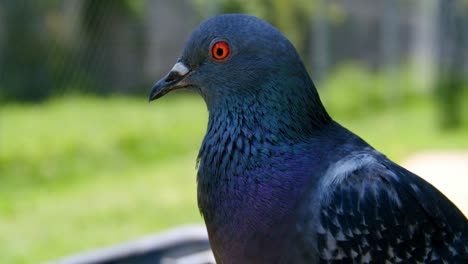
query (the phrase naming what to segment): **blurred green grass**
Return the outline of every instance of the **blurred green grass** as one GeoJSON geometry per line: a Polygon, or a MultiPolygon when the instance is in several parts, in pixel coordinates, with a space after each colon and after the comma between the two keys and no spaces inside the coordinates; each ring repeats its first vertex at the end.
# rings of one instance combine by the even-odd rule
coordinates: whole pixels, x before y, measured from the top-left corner
{"type": "MultiPolygon", "coordinates": [[[[42,104],[33,105],[8,104],[0,108],[0,263],[35,263],[133,238],[180,224],[202,222],[196,204],[196,174],[195,165],[196,155],[206,128],[207,111],[201,98],[184,94],[170,95],[149,105],[144,98],[115,97],[101,98],[81,96],[57,98],[42,104]]],[[[332,108],[330,112],[336,120],[361,136],[375,147],[396,161],[400,161],[412,153],[423,150],[436,149],[468,149],[468,129],[464,128],[445,132],[438,129],[434,105],[428,99],[404,108],[395,107],[350,116],[332,108]]],[[[325,104],[330,101],[325,92],[325,104]]]]}
{"type": "Polygon", "coordinates": [[[196,204],[195,157],[205,130],[206,111],[202,101],[186,97],[174,101],[170,98],[149,104],[142,98],[108,98],[72,97],[53,100],[41,105],[25,105],[11,104],[0,108],[1,123],[0,178],[0,263],[33,263],[147,234],[179,224],[201,222],[196,204]]]}

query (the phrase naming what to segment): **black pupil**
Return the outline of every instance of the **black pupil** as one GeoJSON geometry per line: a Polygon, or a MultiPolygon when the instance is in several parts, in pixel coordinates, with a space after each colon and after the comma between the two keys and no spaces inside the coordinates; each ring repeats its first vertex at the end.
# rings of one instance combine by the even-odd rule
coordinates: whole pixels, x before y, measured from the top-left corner
{"type": "Polygon", "coordinates": [[[216,52],[217,56],[222,56],[224,54],[224,50],[221,48],[217,48],[216,52]]]}

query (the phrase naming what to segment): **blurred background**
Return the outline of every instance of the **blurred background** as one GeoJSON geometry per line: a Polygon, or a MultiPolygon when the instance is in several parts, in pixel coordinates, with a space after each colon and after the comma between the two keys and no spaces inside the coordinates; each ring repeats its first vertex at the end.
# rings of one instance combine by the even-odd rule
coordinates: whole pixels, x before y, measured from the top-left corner
{"type": "MultiPolygon", "coordinates": [[[[418,153],[446,153],[430,163],[438,165],[465,155],[463,171],[455,170],[459,187],[466,186],[466,154],[468,150],[468,0],[255,0],[174,0],[170,1],[154,0],[0,0],[0,263],[36,263],[134,238],[181,224],[202,223],[196,204],[196,156],[206,128],[207,112],[202,98],[187,92],[173,93],[151,104],[147,103],[147,95],[153,83],[164,75],[176,61],[191,30],[206,18],[220,13],[242,12],[263,18],[280,29],[295,45],[315,82],[326,107],[332,116],[397,162],[404,162],[418,153]]],[[[448,179],[443,169],[438,179],[448,179]]]]}

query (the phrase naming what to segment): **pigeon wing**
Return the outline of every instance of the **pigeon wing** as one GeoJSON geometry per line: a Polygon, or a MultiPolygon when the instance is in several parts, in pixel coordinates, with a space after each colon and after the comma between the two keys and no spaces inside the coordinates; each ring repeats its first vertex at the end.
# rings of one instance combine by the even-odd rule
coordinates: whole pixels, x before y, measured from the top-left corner
{"type": "Polygon", "coordinates": [[[435,188],[417,176],[386,159],[380,160],[367,155],[358,155],[336,166],[327,172],[318,188],[311,197],[312,199],[305,210],[304,221],[299,227],[305,244],[308,250],[313,249],[314,255],[323,261],[340,261],[364,263],[384,263],[388,260],[392,263],[440,262],[459,263],[468,263],[467,249],[468,245],[468,222],[459,210],[435,188]]]}

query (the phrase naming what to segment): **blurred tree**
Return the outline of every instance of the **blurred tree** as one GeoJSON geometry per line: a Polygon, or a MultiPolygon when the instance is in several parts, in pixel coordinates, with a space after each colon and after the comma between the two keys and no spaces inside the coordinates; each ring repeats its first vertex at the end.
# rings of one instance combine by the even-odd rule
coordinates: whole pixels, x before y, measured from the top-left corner
{"type": "Polygon", "coordinates": [[[382,53],[382,67],[385,74],[385,79],[384,84],[387,95],[386,97],[388,105],[394,104],[400,100],[400,92],[398,80],[399,76],[398,75],[397,69],[399,61],[399,33],[400,27],[399,23],[400,19],[399,17],[401,5],[396,5],[394,0],[384,0],[383,7],[387,11],[383,13],[381,24],[381,44],[380,42],[382,53]]]}
{"type": "Polygon", "coordinates": [[[52,78],[52,74],[49,67],[46,62],[46,53],[49,43],[46,42],[48,37],[45,27],[45,22],[44,17],[46,6],[43,2],[22,0],[18,1],[14,0],[7,0],[0,3],[0,8],[3,12],[2,22],[6,25],[4,29],[2,50],[0,50],[2,57],[0,57],[0,98],[7,99],[16,99],[29,101],[42,99],[48,96],[51,92],[52,78]],[[28,23],[24,23],[27,17],[28,23]]]}
{"type": "Polygon", "coordinates": [[[164,76],[180,54],[187,38],[190,33],[196,25],[195,23],[194,14],[192,3],[185,0],[173,0],[169,1],[163,0],[145,0],[144,30],[145,42],[143,63],[145,76],[148,81],[146,85],[146,89],[160,76],[164,76]]]}
{"type": "Polygon", "coordinates": [[[466,16],[467,9],[466,2],[462,2],[454,0],[445,0],[439,2],[439,74],[439,79],[436,85],[436,99],[439,103],[440,108],[440,123],[443,129],[452,129],[460,126],[462,122],[461,118],[462,90],[464,85],[468,80],[464,74],[465,61],[468,60],[466,53],[466,49],[468,46],[468,34],[466,27],[468,20],[466,16]]]}
{"type": "Polygon", "coordinates": [[[329,7],[329,2],[325,0],[317,0],[318,3],[313,23],[314,27],[309,36],[313,39],[313,43],[309,43],[309,47],[313,45],[313,52],[309,49],[310,59],[310,63],[315,66],[314,77],[315,77],[315,81],[320,82],[326,79],[327,77],[329,65],[329,25],[326,15],[329,7]]]}
{"type": "Polygon", "coordinates": [[[134,4],[142,1],[118,0],[102,0],[98,1],[90,0],[86,0],[82,2],[82,19],[83,39],[77,38],[77,41],[84,41],[84,45],[80,51],[80,57],[84,59],[82,69],[90,79],[88,85],[93,83],[93,90],[103,93],[110,93],[116,91],[130,93],[134,93],[135,84],[142,82],[142,74],[143,70],[141,64],[143,54],[141,54],[142,46],[143,33],[139,26],[141,17],[143,5],[134,4]]]}

